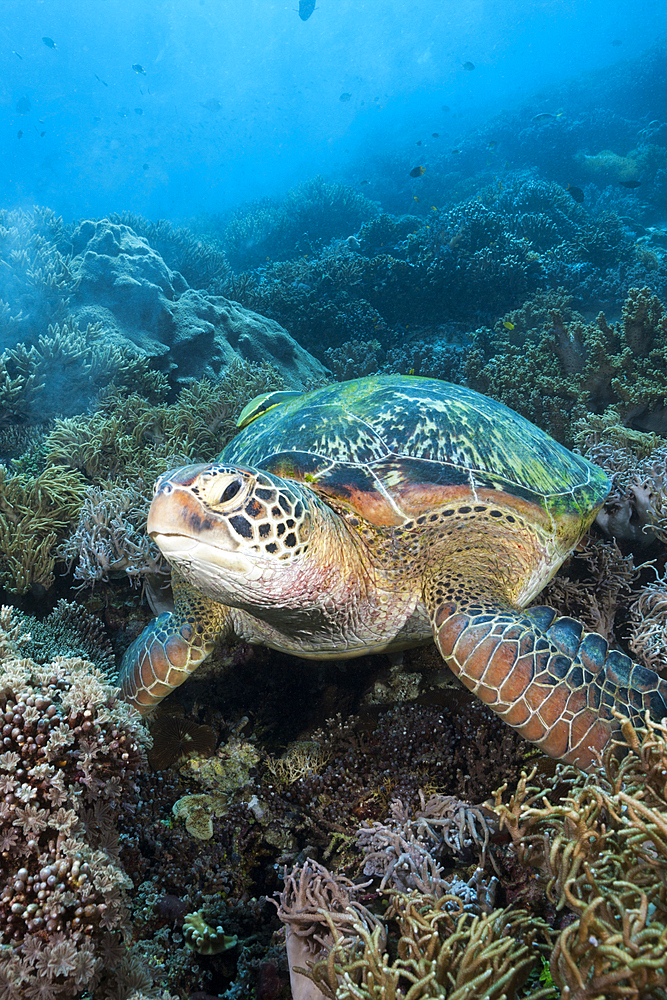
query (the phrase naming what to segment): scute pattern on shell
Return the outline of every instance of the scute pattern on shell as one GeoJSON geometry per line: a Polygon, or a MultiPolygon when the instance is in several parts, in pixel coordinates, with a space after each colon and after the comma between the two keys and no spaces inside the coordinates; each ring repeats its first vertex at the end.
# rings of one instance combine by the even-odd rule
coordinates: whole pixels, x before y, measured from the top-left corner
{"type": "MultiPolygon", "coordinates": [[[[547,507],[558,513],[586,512],[601,502],[609,488],[604,474],[578,455],[574,455],[532,424],[502,404],[460,386],[426,378],[398,376],[373,376],[349,382],[329,385],[274,407],[251,423],[227,446],[222,456],[226,462],[255,465],[282,475],[303,478],[312,475],[322,484],[337,465],[336,478],[341,479],[341,466],[350,469],[411,460],[411,479],[418,461],[442,466],[441,484],[467,481],[472,491],[481,486],[508,491],[516,495],[544,498],[547,507]]],[[[426,470],[417,479],[433,482],[433,470],[426,470]]]]}

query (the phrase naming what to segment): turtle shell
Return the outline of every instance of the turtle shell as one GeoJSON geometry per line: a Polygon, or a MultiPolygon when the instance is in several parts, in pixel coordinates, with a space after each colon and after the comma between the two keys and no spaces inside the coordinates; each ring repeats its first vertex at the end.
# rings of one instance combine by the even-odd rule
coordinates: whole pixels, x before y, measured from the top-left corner
{"type": "Polygon", "coordinates": [[[504,405],[461,386],[427,378],[386,375],[329,385],[277,404],[251,420],[221,453],[220,462],[257,467],[279,476],[307,482],[327,498],[355,509],[371,523],[392,525],[454,499],[497,499],[529,511],[538,519],[550,524],[553,518],[577,518],[585,528],[609,492],[609,481],[600,469],[564,448],[540,429],[504,405]]]}

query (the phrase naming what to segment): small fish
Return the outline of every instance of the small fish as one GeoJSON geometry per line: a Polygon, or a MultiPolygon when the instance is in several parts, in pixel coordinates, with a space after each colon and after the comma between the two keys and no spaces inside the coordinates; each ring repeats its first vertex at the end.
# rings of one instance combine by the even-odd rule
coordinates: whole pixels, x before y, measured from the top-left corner
{"type": "Polygon", "coordinates": [[[413,200],[418,203],[419,201],[419,199],[417,195],[413,196],[413,200]]]}
{"type": "Polygon", "coordinates": [[[341,94],[339,98],[339,101],[344,103],[347,102],[351,100],[351,94],[346,92],[342,94],[341,94]]]}
{"type": "Polygon", "coordinates": [[[299,8],[298,12],[301,20],[305,21],[309,18],[316,8],[315,5],[316,0],[299,0],[299,8]]]}
{"type": "Polygon", "coordinates": [[[497,148],[498,144],[498,142],[494,140],[490,140],[487,145],[487,149],[492,150],[497,148]]]}
{"type": "Polygon", "coordinates": [[[461,149],[457,148],[456,148],[451,151],[452,153],[452,155],[460,155],[461,153],[461,149]]]}
{"type": "Polygon", "coordinates": [[[135,108],[134,111],[136,115],[143,115],[143,110],[140,108],[135,108]]]}
{"type": "Polygon", "coordinates": [[[516,326],[511,322],[507,320],[503,320],[503,326],[508,330],[513,330],[516,326]]]}
{"type": "Polygon", "coordinates": [[[12,50],[13,54],[19,58],[23,62],[22,57],[19,53],[14,50],[12,50]]]}
{"type": "Polygon", "coordinates": [[[431,211],[437,212],[438,210],[436,206],[432,205],[430,207],[431,211]]]}
{"type": "Polygon", "coordinates": [[[47,36],[43,36],[42,39],[43,43],[48,47],[52,49],[56,49],[57,47],[55,41],[51,38],[47,36]]]}
{"type": "Polygon", "coordinates": [[[621,45],[622,45],[622,40],[617,38],[616,38],[611,41],[612,46],[617,47],[621,45]]]}
{"type": "Polygon", "coordinates": [[[545,112],[534,115],[531,121],[537,123],[544,122],[552,120],[556,120],[557,116],[551,113],[545,112]]]}
{"type": "Polygon", "coordinates": [[[94,74],[96,79],[106,87],[108,87],[108,84],[104,81],[96,74],[94,74]]]}
{"type": "Polygon", "coordinates": [[[148,163],[144,163],[143,166],[143,170],[145,171],[149,169],[149,165],[148,163]]]}
{"type": "Polygon", "coordinates": [[[425,168],[422,165],[414,167],[409,173],[409,177],[410,176],[414,178],[422,176],[425,172],[425,168]]]}
{"type": "Polygon", "coordinates": [[[22,138],[24,133],[22,130],[18,130],[17,134],[17,138],[20,139],[22,138]]]}
{"type": "Polygon", "coordinates": [[[628,189],[635,189],[640,186],[641,182],[637,180],[630,180],[626,181],[619,181],[620,185],[628,189]]]}
{"type": "Polygon", "coordinates": [[[365,185],[369,183],[370,182],[366,179],[364,179],[360,181],[361,186],[362,185],[365,185]]]}
{"type": "Polygon", "coordinates": [[[143,65],[136,63],[138,64],[133,64],[131,68],[132,68],[135,73],[142,75],[146,75],[146,72],[142,66],[143,65]]]}
{"type": "Polygon", "coordinates": [[[472,71],[476,68],[475,67],[474,63],[467,61],[462,64],[462,68],[467,71],[472,71]]]}
{"type": "Polygon", "coordinates": [[[578,203],[583,203],[585,195],[583,190],[579,187],[568,184],[566,189],[571,195],[574,200],[578,203]]]}
{"type": "Polygon", "coordinates": [[[416,145],[421,146],[422,146],[422,141],[420,140],[416,142],[416,145]]]}
{"type": "Polygon", "coordinates": [[[439,133],[435,132],[431,134],[433,138],[437,138],[439,137],[439,133]]]}
{"type": "Polygon", "coordinates": [[[20,114],[24,114],[28,113],[31,109],[31,104],[29,100],[26,96],[21,97],[16,104],[16,111],[20,114]]]}
{"type": "Polygon", "coordinates": [[[217,112],[222,109],[222,105],[220,101],[214,98],[210,98],[205,102],[200,102],[200,105],[207,110],[213,112],[217,112]]]}
{"type": "Polygon", "coordinates": [[[99,116],[94,116],[93,119],[94,122],[97,123],[101,122],[102,120],[103,119],[99,116]]]}
{"type": "Polygon", "coordinates": [[[449,106],[447,105],[442,105],[441,110],[446,113],[447,113],[451,110],[449,106]]]}

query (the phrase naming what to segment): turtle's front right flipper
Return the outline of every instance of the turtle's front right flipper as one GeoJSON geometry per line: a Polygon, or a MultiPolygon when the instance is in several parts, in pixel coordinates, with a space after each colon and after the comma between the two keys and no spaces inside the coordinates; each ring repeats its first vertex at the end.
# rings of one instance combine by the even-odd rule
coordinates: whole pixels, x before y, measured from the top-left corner
{"type": "Polygon", "coordinates": [[[146,714],[175,688],[184,682],[211,653],[217,640],[229,632],[231,627],[229,609],[204,597],[190,588],[173,573],[172,580],[175,602],[175,612],[162,614],[147,626],[125,652],[119,672],[119,680],[123,698],[142,714],[146,714]]]}
{"type": "Polygon", "coordinates": [[[651,670],[633,662],[626,654],[612,649],[601,635],[585,632],[581,623],[542,606],[523,610],[512,608],[509,603],[489,599],[461,601],[439,597],[437,585],[431,592],[430,608],[435,640],[444,659],[465,685],[512,727],[551,756],[588,770],[596,764],[596,753],[602,753],[613,738],[620,735],[620,721],[614,714],[615,709],[637,726],[644,726],[646,711],[657,721],[667,716],[667,683],[651,670]]]}

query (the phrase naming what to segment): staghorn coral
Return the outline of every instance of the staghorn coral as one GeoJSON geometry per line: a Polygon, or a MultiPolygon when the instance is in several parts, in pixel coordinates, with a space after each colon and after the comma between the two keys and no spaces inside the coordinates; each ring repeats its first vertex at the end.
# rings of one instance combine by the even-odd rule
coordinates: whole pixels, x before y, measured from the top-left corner
{"type": "Polygon", "coordinates": [[[53,583],[58,544],[77,517],[85,492],[85,483],[80,474],[70,468],[54,464],[37,476],[21,473],[11,476],[4,466],[0,466],[0,586],[22,595],[32,588],[48,588],[53,583]]]}
{"type": "Polygon", "coordinates": [[[546,895],[558,912],[568,910],[573,917],[560,932],[548,963],[553,980],[568,1000],[609,1000],[616,997],[660,997],[667,984],[667,901],[664,890],[667,867],[667,785],[667,726],[647,720],[647,730],[636,731],[628,721],[622,723],[623,738],[607,749],[596,773],[587,774],[559,765],[548,789],[530,784],[536,772],[524,773],[515,793],[504,803],[504,786],[495,793],[495,807],[502,827],[510,834],[520,862],[538,867],[546,881],[546,895]]]}
{"type": "Polygon", "coordinates": [[[655,409],[667,406],[667,394],[663,378],[664,356],[667,346],[667,315],[661,303],[648,287],[631,290],[625,303],[621,322],[610,325],[601,313],[591,325],[576,317],[569,321],[557,310],[552,311],[549,324],[527,331],[524,342],[515,343],[510,331],[498,332],[491,350],[487,333],[478,331],[473,336],[473,348],[468,359],[467,373],[471,387],[502,401],[554,435],[561,442],[571,445],[574,437],[574,422],[589,412],[599,413],[613,405],[617,417],[628,423],[644,417],[655,409]]]}
{"type": "Polygon", "coordinates": [[[36,207],[30,212],[19,210],[0,210],[0,258],[4,265],[0,274],[0,348],[11,347],[20,342],[34,341],[50,323],[62,323],[66,319],[72,294],[76,291],[77,281],[71,269],[71,259],[68,246],[68,229],[50,209],[36,207]]]}
{"type": "Polygon", "coordinates": [[[89,324],[83,332],[76,323],[66,319],[61,326],[57,324],[49,326],[47,336],[40,335],[30,348],[22,343],[0,355],[0,424],[43,423],[56,415],[65,416],[82,412],[95,403],[110,384],[118,387],[129,386],[153,399],[159,398],[166,391],[167,378],[150,368],[149,361],[138,353],[104,342],[105,329],[101,323],[89,324]]]}
{"type": "Polygon", "coordinates": [[[3,752],[0,756],[0,847],[2,854],[2,886],[0,890],[0,979],[7,997],[44,996],[50,1000],[79,996],[83,987],[114,986],[114,970],[105,970],[105,948],[126,953],[124,939],[128,929],[125,891],[130,883],[118,860],[116,821],[121,813],[135,808],[132,788],[135,775],[144,762],[148,736],[136,714],[118,699],[118,689],[110,686],[101,672],[83,660],[58,658],[42,666],[25,657],[20,627],[11,618],[11,608],[0,611],[0,709],[3,721],[3,752]]]}

